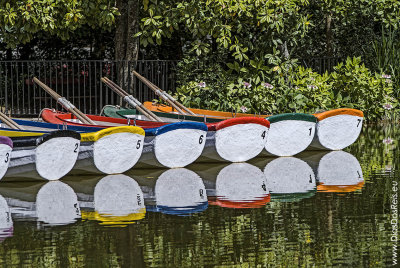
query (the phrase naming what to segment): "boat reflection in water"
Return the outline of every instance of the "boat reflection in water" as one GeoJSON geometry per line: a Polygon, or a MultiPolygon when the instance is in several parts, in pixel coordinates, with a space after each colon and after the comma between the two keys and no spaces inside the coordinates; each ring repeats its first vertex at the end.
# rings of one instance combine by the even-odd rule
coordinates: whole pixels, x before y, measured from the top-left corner
{"type": "MultiPolygon", "coordinates": [[[[47,226],[58,225],[64,225],[76,222],[81,217],[80,210],[76,194],[70,186],[60,181],[51,181],[46,183],[40,182],[4,182],[0,183],[0,194],[6,199],[6,203],[10,208],[13,219],[28,221],[37,221],[47,226]]],[[[2,201],[0,206],[0,210],[3,211],[3,202],[2,201]]],[[[0,223],[2,223],[3,219],[0,219],[0,223]]]]}
{"type": "Polygon", "coordinates": [[[262,207],[271,200],[266,183],[265,177],[261,170],[255,166],[247,163],[233,163],[228,165],[224,164],[217,164],[197,165],[190,167],[194,170],[202,177],[207,188],[207,194],[209,197],[209,204],[216,205],[223,207],[234,208],[257,208],[262,207]]]}
{"type": "Polygon", "coordinates": [[[67,183],[71,185],[78,193],[79,200],[82,207],[82,219],[99,221],[103,225],[124,225],[133,223],[145,217],[146,211],[143,194],[137,182],[130,177],[122,174],[118,174],[116,175],[109,175],[102,178],[92,178],[81,180],[70,178],[68,178],[67,183]]]}
{"type": "Polygon", "coordinates": [[[11,215],[11,211],[4,197],[0,195],[0,242],[9,237],[13,235],[13,221],[11,215]]]}
{"type": "Polygon", "coordinates": [[[271,193],[271,200],[279,202],[294,202],[306,198],[312,197],[316,192],[316,181],[314,173],[311,167],[304,161],[295,157],[280,157],[278,158],[269,158],[259,159],[255,164],[264,170],[264,174],[267,186],[271,193]]]}
{"type": "Polygon", "coordinates": [[[104,177],[88,176],[70,176],[60,181],[43,182],[33,181],[29,182],[5,180],[0,183],[0,240],[13,235],[13,222],[20,220],[41,222],[45,225],[63,225],[76,222],[79,218],[98,221],[103,225],[124,226],[144,218],[147,211],[183,216],[188,216],[206,210],[209,204],[230,208],[257,208],[265,206],[271,200],[277,202],[295,202],[315,195],[316,191],[325,192],[352,192],[362,188],[364,184],[363,174],[358,160],[351,154],[341,151],[307,153],[295,157],[263,158],[252,159],[251,163],[234,163],[230,164],[216,163],[202,163],[194,164],[187,168],[165,169],[133,169],[126,175],[109,175],[104,177]]]}
{"type": "Polygon", "coordinates": [[[358,160],[351,154],[343,151],[334,151],[330,152],[324,152],[303,157],[311,164],[316,172],[318,184],[317,190],[321,192],[353,192],[363,187],[364,181],[362,169],[358,160]]]}
{"type": "Polygon", "coordinates": [[[170,169],[158,174],[156,170],[152,173],[145,174],[144,176],[139,176],[138,181],[145,193],[146,204],[148,211],[158,212],[181,216],[189,216],[195,213],[201,212],[207,209],[208,205],[206,190],[202,180],[195,172],[185,168],[178,168],[176,169],[170,169]]]}
{"type": "Polygon", "coordinates": [[[81,217],[81,214],[76,194],[71,187],[64,183],[59,181],[53,181],[47,183],[41,188],[37,194],[36,200],[36,204],[37,218],[38,220],[50,225],[62,225],[75,222],[79,218],[81,217]]]}

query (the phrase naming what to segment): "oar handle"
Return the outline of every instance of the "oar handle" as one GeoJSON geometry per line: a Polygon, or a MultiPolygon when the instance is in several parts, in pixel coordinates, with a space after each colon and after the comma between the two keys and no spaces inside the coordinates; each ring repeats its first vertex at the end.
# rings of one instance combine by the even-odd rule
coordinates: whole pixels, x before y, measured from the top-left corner
{"type": "Polygon", "coordinates": [[[166,99],[162,96],[159,95],[161,94],[163,95],[171,101],[167,103],[171,103],[172,101],[175,105],[172,106],[175,108],[176,108],[176,106],[181,109],[181,112],[183,110],[189,114],[195,116],[196,114],[179,102],[174,98],[166,92],[162,90],[157,86],[151,82],[147,79],[142,76],[135,71],[133,71],[136,76],[140,79],[146,83],[146,85],[151,84],[153,88],[152,88],[149,86],[154,92],[164,99],[166,99]]]}
{"type": "Polygon", "coordinates": [[[123,98],[125,102],[126,102],[131,106],[136,109],[151,120],[155,121],[159,121],[157,119],[152,116],[142,109],[140,109],[140,108],[136,102],[136,99],[133,98],[133,96],[129,95],[116,84],[106,77],[104,77],[100,80],[104,83],[112,90],[116,93],[121,97],[123,98]]]}
{"type": "MultiPolygon", "coordinates": [[[[100,80],[104,83],[112,90],[116,93],[122,98],[123,98],[125,102],[126,102],[131,106],[136,109],[138,108],[136,103],[133,98],[134,97],[130,98],[131,97],[126,94],[128,93],[125,92],[121,89],[114,83],[106,77],[104,77],[100,80]]],[[[139,107],[138,111],[140,112],[150,119],[150,120],[157,121],[157,120],[150,115],[145,112],[143,112],[139,107]]]]}
{"type": "Polygon", "coordinates": [[[156,88],[157,87],[145,78],[135,71],[133,71],[133,74],[137,77],[160,97],[168,103],[181,114],[183,115],[187,114],[181,109],[165,95],[163,93],[160,89],[156,88]]]}
{"type": "Polygon", "coordinates": [[[144,105],[131,95],[130,95],[115,83],[111,80],[106,77],[104,77],[100,80],[104,83],[115,92],[119,95],[131,106],[136,109],[151,120],[160,122],[164,122],[161,119],[149,110],[143,106],[144,105]]]}
{"type": "Polygon", "coordinates": [[[103,83],[113,91],[119,95],[119,96],[123,98],[124,97],[128,95],[126,94],[114,85],[111,80],[110,80],[106,77],[102,77],[101,80],[103,83]]]}
{"type": "Polygon", "coordinates": [[[55,99],[57,100],[61,98],[61,96],[45,84],[35,77],[34,76],[33,81],[37,84],[50,95],[55,99]]]}
{"type": "Polygon", "coordinates": [[[128,92],[127,92],[124,90],[118,85],[114,82],[108,78],[106,77],[104,77],[107,82],[113,86],[125,96],[129,95],[128,92]]]}
{"type": "Polygon", "coordinates": [[[59,103],[66,109],[74,115],[82,122],[88,124],[96,124],[84,114],[77,109],[73,104],[63,97],[57,93],[45,84],[35,77],[34,76],[33,81],[37,84],[56,100],[59,103]]]}

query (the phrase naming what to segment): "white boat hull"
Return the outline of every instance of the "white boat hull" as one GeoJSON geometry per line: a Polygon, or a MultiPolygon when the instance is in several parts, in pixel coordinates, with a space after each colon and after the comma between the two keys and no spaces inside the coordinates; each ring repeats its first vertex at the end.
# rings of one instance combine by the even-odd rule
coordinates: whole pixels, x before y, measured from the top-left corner
{"type": "Polygon", "coordinates": [[[74,138],[68,137],[54,137],[44,142],[36,147],[31,147],[14,149],[11,153],[11,162],[5,176],[17,176],[21,175],[23,178],[25,175],[34,176],[39,176],[47,180],[57,180],[68,174],[75,164],[79,154],[80,141],[74,138]]]}
{"type": "Polygon", "coordinates": [[[202,153],[204,148],[207,131],[197,129],[177,129],[166,132],[159,135],[146,137],[144,142],[145,144],[143,150],[142,156],[139,160],[139,164],[146,166],[150,165],[151,166],[174,168],[184,167],[192,163],[198,159],[202,153]]]}
{"type": "Polygon", "coordinates": [[[212,131],[208,131],[207,135],[206,146],[202,155],[202,161],[209,161],[238,162],[244,162],[258,156],[263,151],[268,135],[269,128],[265,125],[253,123],[243,123],[241,124],[237,124],[212,131]]]}
{"type": "Polygon", "coordinates": [[[341,114],[325,118],[317,123],[315,136],[310,146],[310,149],[335,150],[340,150],[345,148],[352,144],[356,141],[360,134],[362,127],[363,117],[353,115],[341,114]]]}
{"type": "Polygon", "coordinates": [[[265,147],[265,155],[284,156],[292,156],[297,154],[305,150],[311,143],[313,139],[315,132],[315,128],[316,124],[314,122],[298,120],[286,120],[272,123],[271,123],[267,141],[265,147]]]}

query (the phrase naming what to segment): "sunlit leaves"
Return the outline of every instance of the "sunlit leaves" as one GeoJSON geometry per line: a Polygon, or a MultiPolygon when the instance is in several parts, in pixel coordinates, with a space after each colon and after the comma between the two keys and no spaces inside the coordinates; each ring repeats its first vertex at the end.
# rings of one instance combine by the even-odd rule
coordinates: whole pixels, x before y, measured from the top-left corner
{"type": "Polygon", "coordinates": [[[19,44],[29,42],[32,38],[34,34],[41,31],[67,39],[72,32],[86,24],[94,28],[111,29],[115,22],[115,17],[119,15],[119,12],[115,6],[115,1],[106,0],[86,1],[77,0],[71,1],[37,0],[28,0],[26,1],[14,1],[0,2],[0,39],[10,47],[14,47],[19,44]]]}

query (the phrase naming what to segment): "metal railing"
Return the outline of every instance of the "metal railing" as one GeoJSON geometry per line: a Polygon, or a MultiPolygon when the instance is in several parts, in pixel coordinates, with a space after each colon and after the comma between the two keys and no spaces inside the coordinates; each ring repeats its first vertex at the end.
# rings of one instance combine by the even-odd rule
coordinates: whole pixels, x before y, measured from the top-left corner
{"type": "MultiPolygon", "coordinates": [[[[92,114],[99,114],[103,106],[109,104],[122,105],[121,99],[100,81],[101,77],[106,76],[115,82],[142,102],[156,98],[151,90],[132,75],[132,69],[136,71],[164,90],[175,92],[176,80],[176,69],[177,61],[146,60],[130,62],[126,61],[67,60],[45,61],[0,61],[0,106],[5,112],[15,116],[37,116],[43,108],[50,108],[61,109],[61,106],[39,87],[33,83],[32,78],[36,76],[40,80],[69,100],[77,107],[85,113],[92,114]]],[[[326,71],[330,72],[341,60],[340,58],[311,58],[299,60],[301,65],[312,68],[316,71],[322,73],[326,71]]]]}
{"type": "Polygon", "coordinates": [[[97,61],[87,60],[83,61],[62,60],[58,61],[0,61],[0,105],[2,109],[14,116],[37,116],[43,108],[52,108],[61,109],[61,106],[39,87],[33,83],[32,78],[36,76],[40,80],[70,101],[85,113],[92,114],[99,114],[103,106],[107,104],[121,104],[120,98],[100,81],[101,77],[106,76],[118,84],[141,101],[151,100],[156,97],[153,92],[137,79],[133,75],[131,71],[135,70],[164,90],[171,91],[175,90],[175,71],[176,61],[137,61],[133,62],[123,61],[97,61]]]}

